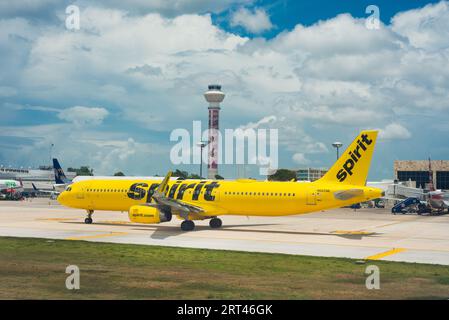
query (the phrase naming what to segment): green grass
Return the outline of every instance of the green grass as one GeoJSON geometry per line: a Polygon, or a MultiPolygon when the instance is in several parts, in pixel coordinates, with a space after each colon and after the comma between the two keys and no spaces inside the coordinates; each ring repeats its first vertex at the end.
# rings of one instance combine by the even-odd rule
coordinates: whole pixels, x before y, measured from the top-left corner
{"type": "Polygon", "coordinates": [[[410,299],[417,298],[449,299],[449,268],[444,266],[377,261],[367,262],[380,268],[381,290],[367,290],[365,286],[365,265],[356,264],[354,260],[349,259],[222,251],[151,246],[127,245],[73,241],[20,238],[0,238],[0,299],[410,299]],[[65,289],[66,267],[73,264],[80,268],[81,280],[81,290],[70,290],[65,289]]]}

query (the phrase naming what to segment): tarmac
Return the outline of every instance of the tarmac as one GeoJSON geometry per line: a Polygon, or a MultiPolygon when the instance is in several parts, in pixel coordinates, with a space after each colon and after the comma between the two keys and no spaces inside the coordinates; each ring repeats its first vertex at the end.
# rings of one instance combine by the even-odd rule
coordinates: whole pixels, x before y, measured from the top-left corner
{"type": "Polygon", "coordinates": [[[96,211],[93,216],[94,222],[91,226],[84,223],[85,214],[83,210],[71,209],[60,206],[57,202],[46,199],[33,199],[18,202],[10,201],[0,201],[0,236],[54,239],[63,239],[67,240],[149,245],[275,253],[330,257],[343,257],[364,260],[382,260],[449,265],[449,215],[435,216],[401,215],[392,215],[388,209],[359,209],[355,211],[348,208],[344,208],[303,215],[278,217],[221,216],[224,226],[220,229],[211,229],[206,221],[196,221],[195,231],[184,232],[179,229],[181,221],[175,218],[170,222],[157,225],[136,224],[129,222],[127,212],[96,211]]]}

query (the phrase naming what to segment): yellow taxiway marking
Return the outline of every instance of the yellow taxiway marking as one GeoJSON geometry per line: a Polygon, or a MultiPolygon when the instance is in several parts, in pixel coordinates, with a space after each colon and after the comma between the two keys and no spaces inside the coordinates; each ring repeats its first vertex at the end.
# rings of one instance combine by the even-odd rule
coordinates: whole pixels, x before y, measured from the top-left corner
{"type": "Polygon", "coordinates": [[[359,231],[351,231],[337,230],[330,233],[333,233],[331,234],[344,235],[369,235],[373,234],[373,232],[359,231]]]}
{"type": "Polygon", "coordinates": [[[404,248],[394,248],[393,249],[374,255],[364,258],[367,260],[379,260],[387,256],[388,256],[402,252],[406,251],[406,249],[404,248]]]}
{"type": "Polygon", "coordinates": [[[107,237],[124,235],[128,234],[125,232],[111,232],[109,233],[103,234],[91,235],[75,237],[66,238],[65,240],[78,240],[91,239],[107,237]]]}

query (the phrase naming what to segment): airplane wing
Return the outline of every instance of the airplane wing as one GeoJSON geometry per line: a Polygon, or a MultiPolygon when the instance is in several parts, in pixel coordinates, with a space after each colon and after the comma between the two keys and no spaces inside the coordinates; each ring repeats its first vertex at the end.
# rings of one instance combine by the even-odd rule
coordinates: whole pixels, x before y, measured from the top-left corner
{"type": "Polygon", "coordinates": [[[32,184],[34,191],[41,193],[56,195],[59,195],[61,192],[49,190],[38,189],[33,182],[32,184]]]}
{"type": "Polygon", "coordinates": [[[169,207],[172,213],[186,219],[190,215],[199,216],[203,216],[207,211],[214,215],[221,213],[219,209],[215,207],[203,205],[199,206],[179,200],[166,197],[165,192],[167,192],[168,186],[172,173],[170,170],[167,175],[159,186],[155,191],[152,197],[156,203],[156,205],[148,204],[148,205],[160,208],[169,207]]]}
{"type": "Polygon", "coordinates": [[[363,195],[363,189],[351,189],[347,190],[339,191],[334,192],[334,197],[339,200],[348,200],[352,198],[358,197],[363,195]]]}

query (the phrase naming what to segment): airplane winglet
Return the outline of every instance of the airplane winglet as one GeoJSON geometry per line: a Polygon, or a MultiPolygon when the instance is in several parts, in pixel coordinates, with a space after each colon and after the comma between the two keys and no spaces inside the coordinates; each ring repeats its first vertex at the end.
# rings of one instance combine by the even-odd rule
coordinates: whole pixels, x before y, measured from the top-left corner
{"type": "Polygon", "coordinates": [[[156,192],[160,194],[163,194],[165,190],[172,175],[172,171],[169,171],[157,189],[156,192]]]}

